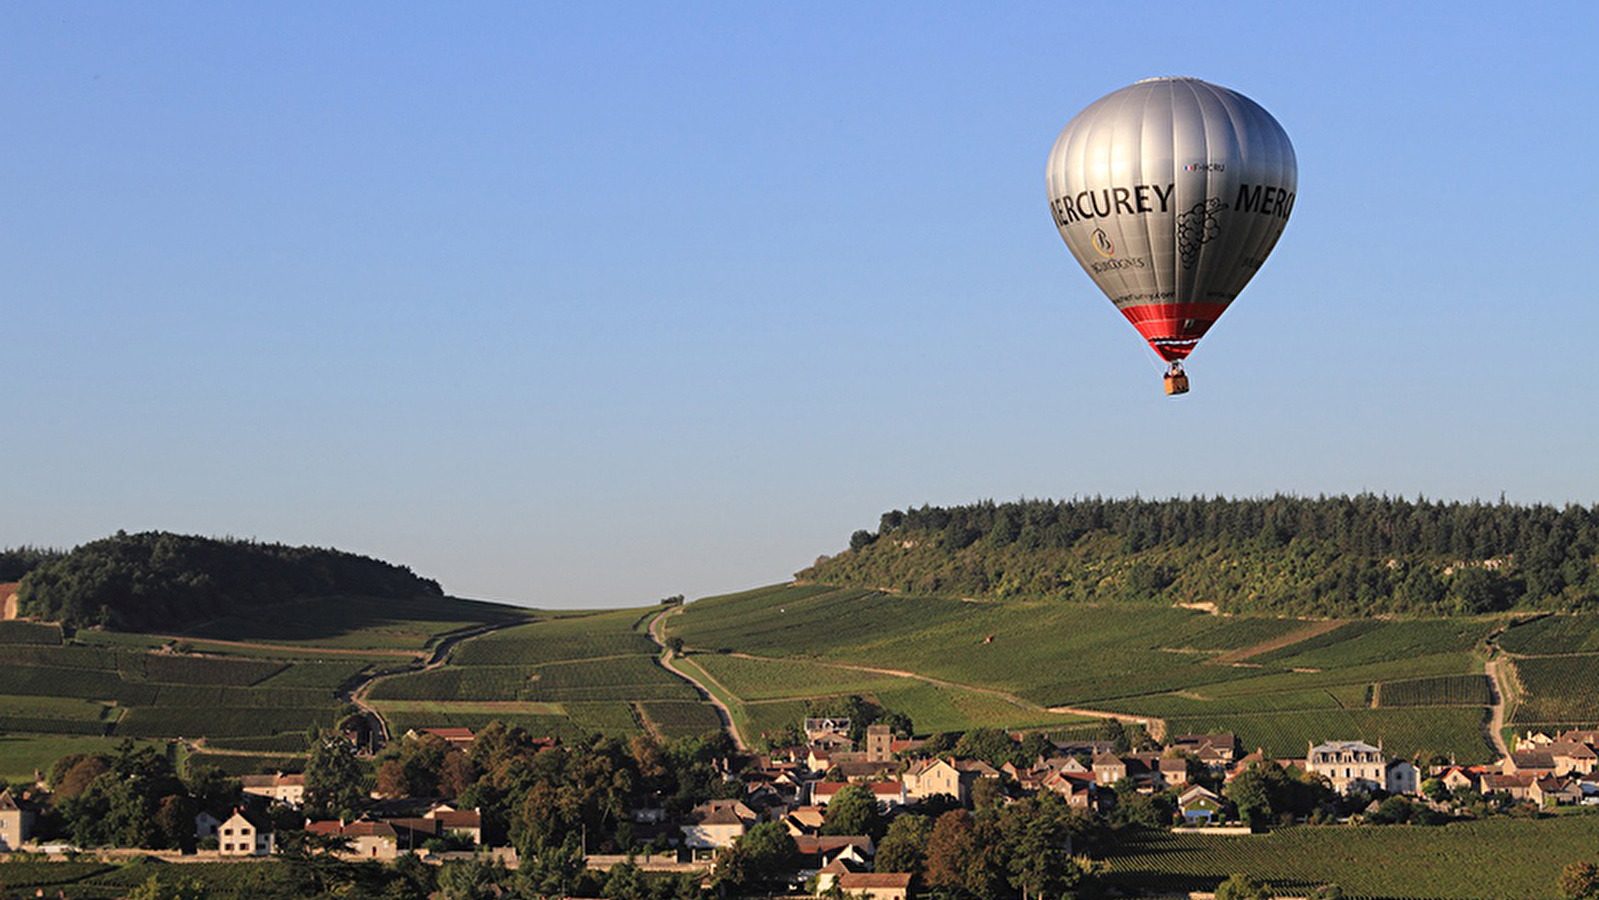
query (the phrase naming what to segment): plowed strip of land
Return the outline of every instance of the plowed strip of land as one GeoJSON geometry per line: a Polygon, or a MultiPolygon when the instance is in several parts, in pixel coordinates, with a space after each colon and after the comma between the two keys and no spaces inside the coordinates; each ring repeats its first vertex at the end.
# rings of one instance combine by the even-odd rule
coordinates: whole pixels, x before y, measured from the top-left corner
{"type": "Polygon", "coordinates": [[[1228,652],[1214,658],[1209,662],[1219,665],[1230,665],[1320,636],[1347,624],[1342,620],[1328,620],[1307,623],[1304,627],[1291,631],[1272,639],[1228,652]]]}

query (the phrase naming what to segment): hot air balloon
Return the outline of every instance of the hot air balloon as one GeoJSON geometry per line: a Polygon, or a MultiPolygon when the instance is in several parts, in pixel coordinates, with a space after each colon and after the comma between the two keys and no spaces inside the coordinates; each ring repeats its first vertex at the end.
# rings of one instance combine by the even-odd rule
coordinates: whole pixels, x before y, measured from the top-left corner
{"type": "Polygon", "coordinates": [[[1046,178],[1053,218],[1068,248],[1094,281],[1167,364],[1166,393],[1176,395],[1189,390],[1183,361],[1260,267],[1277,242],[1291,214],[1298,186],[1295,153],[1283,128],[1264,108],[1235,91],[1194,78],[1163,77],[1143,80],[1105,96],[1076,115],[1060,133],[1049,156],[1046,178]]]}

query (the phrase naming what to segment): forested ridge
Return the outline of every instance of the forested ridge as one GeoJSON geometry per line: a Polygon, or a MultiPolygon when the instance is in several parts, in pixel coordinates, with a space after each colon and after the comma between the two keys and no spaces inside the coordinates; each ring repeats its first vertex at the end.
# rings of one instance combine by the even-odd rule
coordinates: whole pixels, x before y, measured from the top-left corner
{"type": "Polygon", "coordinates": [[[44,554],[22,577],[18,593],[21,614],[76,626],[102,625],[130,630],[160,630],[178,628],[214,617],[293,600],[336,595],[405,598],[443,595],[437,582],[417,576],[408,568],[337,550],[153,532],[118,534],[82,545],[64,554],[44,554]]]}
{"type": "Polygon", "coordinates": [[[878,532],[856,531],[847,550],[798,573],[800,580],[979,598],[1027,598],[1090,602],[1214,603],[1224,611],[1330,616],[1473,614],[1514,609],[1560,611],[1599,610],[1599,507],[1443,502],[1365,495],[1328,497],[1037,500],[895,510],[882,515],[878,532]]]}

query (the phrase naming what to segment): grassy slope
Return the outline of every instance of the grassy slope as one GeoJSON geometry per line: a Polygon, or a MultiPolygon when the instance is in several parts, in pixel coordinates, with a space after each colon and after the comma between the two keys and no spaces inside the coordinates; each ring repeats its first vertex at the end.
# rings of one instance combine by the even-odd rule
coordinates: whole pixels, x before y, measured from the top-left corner
{"type": "MultiPolygon", "coordinates": [[[[419,601],[331,598],[254,611],[249,619],[220,619],[194,629],[212,639],[180,638],[188,652],[175,654],[162,649],[175,640],[165,636],[86,631],[64,645],[54,629],[16,624],[0,630],[0,730],[6,733],[0,752],[0,774],[20,778],[79,748],[108,748],[123,737],[204,739],[235,749],[303,749],[295,736],[313,725],[331,726],[339,711],[336,686],[367,668],[414,658],[444,636],[468,628],[526,618],[529,611],[507,606],[441,598],[419,601]]],[[[262,764],[282,765],[282,757],[227,757],[228,762],[250,771],[262,764]]]]}
{"type": "Polygon", "coordinates": [[[717,729],[719,721],[688,684],[655,663],[658,647],[646,636],[645,625],[656,608],[574,613],[521,625],[463,642],[453,652],[447,665],[425,672],[385,679],[372,689],[370,700],[389,719],[393,732],[432,725],[479,726],[492,719],[517,722],[537,733],[574,737],[597,731],[613,734],[634,734],[646,729],[667,738],[717,729]]]}
{"type": "Polygon", "coordinates": [[[1453,898],[1489,900],[1560,896],[1558,881],[1563,866],[1592,857],[1594,842],[1599,839],[1599,816],[1588,814],[1538,821],[1501,818],[1432,828],[1416,826],[1292,828],[1261,836],[1151,835],[1147,841],[1124,846],[1109,859],[1110,881],[1129,887],[1165,895],[1211,889],[1234,872],[1246,872],[1287,894],[1302,896],[1321,884],[1337,884],[1349,898],[1453,898]]]}
{"type": "Polygon", "coordinates": [[[1462,760],[1486,761],[1490,753],[1480,734],[1487,709],[1464,701],[1427,705],[1430,694],[1410,688],[1404,708],[1368,708],[1376,685],[1436,676],[1468,676],[1483,671],[1475,649],[1496,623],[1478,619],[1370,621],[1312,628],[1302,620],[1258,617],[1219,617],[1181,609],[1012,601],[997,603],[908,596],[851,588],[806,585],[774,587],[695,602],[667,624],[704,666],[745,702],[749,717],[772,722],[792,714],[804,698],[841,693],[866,693],[911,716],[921,732],[981,723],[1026,728],[1049,724],[1037,707],[1075,707],[1169,719],[1171,731],[1234,729],[1246,744],[1279,756],[1302,755],[1306,740],[1365,738],[1397,752],[1451,752],[1462,760]],[[988,708],[974,714],[896,692],[915,686],[924,696],[933,686],[887,675],[842,669],[837,664],[908,671],[950,683],[1010,694],[1025,705],[1007,704],[992,695],[944,687],[955,696],[987,698],[988,708]]]}

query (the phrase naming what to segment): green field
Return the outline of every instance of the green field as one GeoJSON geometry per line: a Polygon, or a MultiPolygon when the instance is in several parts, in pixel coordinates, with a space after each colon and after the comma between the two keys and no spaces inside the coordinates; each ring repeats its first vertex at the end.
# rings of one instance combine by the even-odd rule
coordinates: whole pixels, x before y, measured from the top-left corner
{"type": "Polygon", "coordinates": [[[1599,837],[1599,815],[1579,815],[1537,821],[1500,818],[1430,828],[1418,826],[1290,828],[1264,835],[1232,836],[1148,833],[1144,840],[1118,847],[1108,860],[1108,880],[1120,887],[1164,895],[1211,889],[1232,873],[1246,873],[1271,884],[1280,893],[1302,896],[1321,885],[1336,884],[1347,898],[1457,898],[1461,900],[1520,900],[1561,896],[1557,880],[1563,867],[1577,860],[1592,860],[1599,837]]]}
{"type": "Polygon", "coordinates": [[[666,622],[670,634],[682,638],[696,660],[746,706],[743,714],[755,730],[769,729],[797,707],[776,703],[839,693],[865,693],[912,717],[919,733],[988,723],[1011,727],[1048,727],[1039,707],[1075,707],[1170,720],[1168,731],[1233,730],[1247,743],[1277,755],[1302,755],[1305,740],[1362,739],[1390,747],[1452,754],[1464,762],[1487,762],[1491,752],[1481,733],[1489,702],[1479,649],[1497,623],[1490,619],[1377,620],[1323,624],[1290,618],[1221,616],[1170,607],[1115,606],[1024,601],[975,602],[814,585],[773,587],[695,602],[666,622]],[[911,672],[962,687],[999,692],[1018,702],[1007,703],[989,693],[990,706],[977,716],[922,692],[901,693],[893,676],[842,668],[838,664],[911,672]]]}
{"type": "Polygon", "coordinates": [[[372,688],[368,698],[390,723],[390,731],[398,735],[411,728],[458,726],[478,728],[495,719],[520,724],[533,733],[574,738],[597,732],[631,736],[647,729],[667,738],[718,727],[714,709],[703,703],[690,684],[663,668],[655,659],[659,649],[647,635],[646,626],[659,607],[610,611],[562,613],[466,640],[455,647],[445,665],[425,671],[384,678],[372,688]]]}

